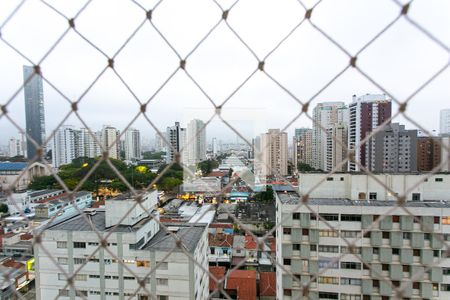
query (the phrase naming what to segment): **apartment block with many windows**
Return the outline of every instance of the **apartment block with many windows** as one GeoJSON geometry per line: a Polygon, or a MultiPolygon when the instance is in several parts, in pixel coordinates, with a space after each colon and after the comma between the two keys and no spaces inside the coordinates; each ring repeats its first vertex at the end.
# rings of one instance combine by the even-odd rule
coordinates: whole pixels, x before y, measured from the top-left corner
{"type": "Polygon", "coordinates": [[[450,242],[450,201],[407,201],[405,207],[408,212],[401,208],[395,207],[395,201],[385,200],[361,200],[314,198],[308,200],[308,207],[299,204],[301,199],[297,191],[276,191],[277,223],[282,225],[277,228],[277,260],[285,269],[277,267],[277,294],[279,299],[350,299],[355,300],[378,299],[396,299],[396,290],[402,289],[401,299],[450,299],[450,263],[446,258],[445,240],[450,242]],[[307,290],[301,286],[308,286],[307,290]]]}
{"type": "Polygon", "coordinates": [[[165,230],[160,229],[157,221],[158,215],[155,210],[157,202],[157,191],[153,191],[142,196],[142,204],[146,210],[138,206],[134,207],[134,199],[128,195],[122,195],[107,201],[104,209],[84,211],[89,223],[80,215],[65,220],[53,225],[44,232],[40,244],[35,244],[37,299],[74,298],[80,294],[89,299],[189,299],[196,300],[205,299],[208,294],[208,274],[204,272],[208,267],[207,251],[208,247],[206,225],[199,224],[188,226],[167,224],[169,231],[179,236],[182,244],[177,244],[175,238],[165,230]],[[64,272],[71,274],[84,265],[73,277],[76,289],[66,286],[67,278],[64,272]],[[96,227],[100,234],[107,237],[106,245],[102,246],[97,233],[92,230],[91,225],[96,227]],[[192,260],[180,249],[178,245],[193,256],[197,263],[192,260]],[[151,217],[146,211],[153,212],[151,217]],[[139,287],[145,284],[145,290],[139,287]],[[155,271],[150,273],[155,266],[155,271]],[[53,261],[57,261],[57,267],[53,261]]]}

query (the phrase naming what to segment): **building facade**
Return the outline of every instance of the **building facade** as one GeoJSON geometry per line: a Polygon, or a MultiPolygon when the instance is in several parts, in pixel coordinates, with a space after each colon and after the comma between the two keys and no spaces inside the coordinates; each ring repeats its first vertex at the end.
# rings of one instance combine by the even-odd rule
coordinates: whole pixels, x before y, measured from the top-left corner
{"type": "Polygon", "coordinates": [[[312,167],[320,170],[324,170],[328,167],[327,162],[327,154],[328,146],[327,141],[329,136],[328,129],[333,127],[338,124],[346,124],[348,117],[348,110],[344,102],[325,102],[317,104],[313,111],[313,125],[312,148],[312,167]]]}
{"type": "Polygon", "coordinates": [[[187,147],[187,165],[195,165],[202,161],[206,159],[206,131],[205,124],[203,121],[196,119],[189,121],[187,128],[187,141],[186,139],[187,147]]]}
{"type": "Polygon", "coordinates": [[[38,74],[34,74],[34,67],[30,66],[23,66],[24,89],[25,105],[26,128],[27,138],[27,156],[30,160],[34,158],[37,150],[34,144],[30,139],[34,140],[38,145],[42,146],[45,139],[45,120],[44,101],[42,77],[38,74]]]}
{"type": "Polygon", "coordinates": [[[440,111],[440,132],[438,132],[442,135],[450,134],[450,109],[444,109],[440,111]]]}
{"type": "Polygon", "coordinates": [[[0,190],[7,190],[11,189],[14,191],[19,191],[26,190],[31,181],[34,177],[45,176],[50,175],[50,172],[44,164],[37,162],[35,162],[29,166],[27,163],[15,162],[0,162],[0,190]]]}
{"type": "Polygon", "coordinates": [[[396,289],[402,290],[401,299],[450,299],[449,281],[450,263],[445,258],[445,250],[443,242],[450,239],[450,203],[445,201],[423,202],[406,202],[405,206],[411,215],[403,209],[395,206],[396,201],[357,201],[350,199],[338,199],[334,198],[322,199],[309,198],[308,207],[301,205],[300,197],[295,191],[276,192],[277,222],[277,261],[283,268],[277,267],[277,299],[398,299],[396,289]],[[420,222],[415,221],[413,214],[420,222]]]}
{"type": "Polygon", "coordinates": [[[366,144],[366,161],[365,165],[371,172],[400,173],[417,172],[417,130],[406,130],[404,125],[401,125],[397,123],[392,123],[387,125],[386,125],[371,138],[370,138],[366,144]]]}
{"type": "Polygon", "coordinates": [[[177,160],[177,155],[180,155],[179,159],[182,161],[186,161],[187,157],[187,152],[185,148],[186,140],[186,128],[182,128],[179,122],[175,122],[175,126],[167,127],[166,134],[166,138],[169,145],[165,145],[166,159],[167,163],[173,162],[177,160]],[[182,149],[184,153],[179,153],[182,149]]]}
{"type": "Polygon", "coordinates": [[[426,172],[431,171],[439,165],[441,161],[441,137],[434,137],[422,136],[417,138],[417,170],[420,172],[426,172]]]}
{"type": "Polygon", "coordinates": [[[129,128],[125,133],[125,159],[129,161],[142,159],[141,158],[141,142],[140,131],[136,129],[132,128],[129,128]]]}
{"type": "Polygon", "coordinates": [[[8,142],[8,153],[9,157],[22,156],[26,157],[26,150],[25,148],[26,146],[23,140],[12,137],[11,137],[8,142]]]}
{"type": "Polygon", "coordinates": [[[175,238],[164,230],[160,230],[158,221],[159,217],[156,211],[157,200],[157,190],[144,195],[141,203],[146,210],[137,205],[133,210],[136,201],[127,194],[108,200],[104,209],[85,211],[86,216],[102,234],[109,234],[107,247],[114,255],[99,246],[99,239],[89,223],[80,215],[62,221],[51,226],[43,233],[42,242],[34,247],[36,271],[36,283],[37,299],[52,299],[59,296],[75,298],[76,293],[81,294],[90,299],[153,299],[186,299],[199,300],[208,298],[208,274],[201,269],[208,270],[207,250],[208,246],[206,225],[176,225],[167,224],[169,230],[180,237],[180,245],[193,256],[197,263],[193,262],[177,245],[175,238]],[[67,278],[48,256],[48,252],[64,271],[70,273],[79,268],[81,264],[86,264],[73,278],[77,291],[70,287],[66,287],[67,278]],[[130,211],[125,219],[121,218],[126,211],[130,211]],[[47,251],[43,251],[43,246],[47,251]]]}
{"type": "Polygon", "coordinates": [[[347,158],[347,154],[348,130],[347,123],[343,122],[339,122],[327,128],[326,137],[325,165],[323,171],[329,171],[334,170],[340,172],[345,171],[347,168],[346,163],[343,162],[347,158]]]}
{"type": "Polygon", "coordinates": [[[119,136],[119,131],[114,127],[107,125],[108,126],[104,126],[102,130],[101,137],[102,144],[104,151],[108,150],[109,157],[115,159],[119,159],[120,157],[120,143],[118,138],[119,136]]]}
{"type": "Polygon", "coordinates": [[[52,163],[54,167],[58,168],[62,165],[70,164],[77,156],[75,155],[77,154],[75,142],[75,129],[71,126],[64,125],[59,127],[55,134],[53,138],[52,153],[52,163]]]}
{"type": "Polygon", "coordinates": [[[295,131],[295,135],[293,138],[293,162],[296,169],[300,163],[306,164],[310,166],[312,165],[312,138],[313,130],[309,128],[296,128],[295,131]]]}
{"type": "Polygon", "coordinates": [[[268,132],[261,135],[261,152],[262,156],[261,161],[257,164],[260,168],[260,174],[263,176],[286,175],[288,174],[288,155],[287,134],[286,132],[282,132],[278,129],[269,129],[268,132]]]}
{"type": "MultiPolygon", "coordinates": [[[[385,94],[367,94],[362,96],[353,96],[352,102],[349,106],[348,144],[348,148],[355,151],[354,161],[349,161],[348,164],[348,171],[359,171],[360,167],[355,161],[358,161],[361,165],[366,166],[366,162],[371,160],[366,153],[367,145],[360,145],[360,142],[364,140],[366,136],[384,122],[389,122],[391,115],[391,101],[385,94]]],[[[374,148],[374,144],[370,142],[371,153],[375,153],[374,148]]]]}

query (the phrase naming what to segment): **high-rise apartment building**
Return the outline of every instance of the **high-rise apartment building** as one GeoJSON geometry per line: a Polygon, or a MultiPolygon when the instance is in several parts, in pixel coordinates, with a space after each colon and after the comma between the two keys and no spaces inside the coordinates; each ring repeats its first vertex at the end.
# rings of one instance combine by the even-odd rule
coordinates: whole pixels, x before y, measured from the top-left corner
{"type": "Polygon", "coordinates": [[[450,149],[450,134],[446,135],[443,135],[440,141],[441,141],[442,146],[441,147],[441,159],[443,163],[441,169],[442,172],[450,172],[450,151],[447,149],[450,149]]]}
{"type": "MultiPolygon", "coordinates": [[[[277,294],[279,299],[398,299],[397,290],[402,290],[401,299],[450,299],[450,264],[446,258],[444,242],[450,238],[449,218],[450,214],[450,203],[440,199],[448,199],[449,191],[448,185],[449,175],[435,174],[424,183],[431,198],[424,197],[422,201],[405,201],[404,208],[396,206],[397,201],[379,200],[389,193],[385,188],[367,175],[335,174],[322,183],[327,191],[353,190],[346,194],[355,195],[361,194],[361,187],[378,190],[380,198],[376,199],[361,201],[338,192],[336,195],[321,193],[321,197],[315,197],[309,193],[308,207],[301,205],[301,195],[292,190],[280,190],[276,192],[277,219],[276,248],[277,263],[284,267],[277,267],[277,294]],[[359,177],[358,184],[350,185],[348,181],[353,182],[352,176],[359,177]],[[362,180],[369,184],[365,186],[362,180]]],[[[406,175],[399,175],[397,183],[391,175],[383,175],[391,177],[385,182],[401,195],[410,187],[405,184],[406,175]]],[[[307,192],[309,187],[323,180],[324,174],[302,174],[299,183],[308,182],[309,175],[318,178],[307,187],[299,187],[307,192]]],[[[425,187],[413,189],[413,195],[425,190],[425,187]]],[[[406,183],[416,183],[420,175],[410,175],[416,177],[406,183]]]]}
{"type": "Polygon", "coordinates": [[[393,123],[386,125],[373,136],[366,144],[366,167],[373,172],[385,172],[389,173],[406,172],[413,172],[417,171],[417,130],[406,130],[404,125],[400,125],[399,123],[393,123]]]}
{"type": "MultiPolygon", "coordinates": [[[[367,145],[360,145],[360,142],[364,140],[366,136],[374,130],[381,124],[391,118],[391,101],[385,94],[367,94],[359,97],[354,95],[351,104],[349,105],[348,148],[355,151],[354,159],[364,166],[366,166],[366,162],[371,160],[366,153],[367,145]]],[[[348,161],[348,171],[359,171],[360,169],[359,165],[353,161],[348,161]]],[[[371,153],[375,153],[374,149],[374,145],[373,143],[368,146],[371,147],[371,153]]]]}
{"type": "Polygon", "coordinates": [[[25,105],[26,128],[27,138],[27,156],[30,160],[34,158],[37,150],[30,138],[39,145],[42,145],[45,140],[45,120],[44,101],[42,77],[37,74],[33,74],[35,69],[31,66],[23,66],[24,89],[25,105]]]}
{"type": "Polygon", "coordinates": [[[76,157],[75,138],[75,134],[76,130],[72,126],[64,125],[59,127],[55,134],[53,138],[52,155],[52,162],[53,166],[57,168],[63,165],[70,164],[76,157]]]}
{"type": "Polygon", "coordinates": [[[339,172],[343,172],[347,169],[347,165],[343,162],[347,157],[348,128],[346,122],[339,122],[327,128],[326,137],[327,139],[325,157],[325,164],[324,171],[329,171],[334,170],[339,172]]]}
{"type": "Polygon", "coordinates": [[[208,245],[206,224],[195,225],[169,224],[166,229],[179,236],[179,241],[159,226],[157,207],[158,201],[157,190],[142,195],[141,205],[135,206],[135,200],[129,195],[125,194],[106,201],[105,208],[85,210],[85,216],[77,215],[60,221],[46,229],[41,236],[41,242],[34,245],[37,300],[68,297],[75,300],[79,294],[88,299],[187,299],[200,300],[208,298],[208,273],[203,271],[208,269],[208,258],[207,253],[208,245]],[[79,268],[82,264],[86,264],[71,278],[76,288],[67,284],[66,274],[70,274],[79,268]],[[101,247],[98,232],[107,237],[108,249],[101,247]],[[127,212],[127,217],[123,218],[124,212],[127,212]],[[94,224],[96,231],[92,230],[94,224]]]}
{"type": "Polygon", "coordinates": [[[189,165],[195,165],[201,161],[206,160],[206,128],[204,128],[205,124],[203,121],[196,119],[189,121],[187,128],[187,141],[186,139],[187,147],[187,162],[185,162],[189,165]]]}
{"type": "Polygon", "coordinates": [[[86,128],[81,128],[81,136],[80,140],[83,144],[83,146],[81,146],[84,151],[83,156],[91,158],[94,158],[102,155],[101,147],[99,143],[102,143],[102,131],[92,132],[92,135],[90,134],[88,129],[86,128]],[[98,144],[96,141],[97,138],[98,144]]]}
{"type": "Polygon", "coordinates": [[[438,132],[442,135],[450,134],[450,109],[444,109],[440,111],[440,132],[438,132]]]}
{"type": "Polygon", "coordinates": [[[325,102],[317,104],[313,111],[312,155],[312,165],[315,169],[326,170],[327,166],[327,149],[328,129],[338,124],[347,123],[348,115],[348,110],[344,102],[325,102]]]}
{"type": "Polygon", "coordinates": [[[288,175],[288,151],[287,134],[286,132],[282,132],[278,129],[269,129],[268,132],[261,135],[261,160],[258,164],[260,169],[259,171],[261,176],[288,175]]]}
{"type": "Polygon", "coordinates": [[[118,139],[119,135],[119,131],[114,127],[107,125],[103,127],[101,135],[102,141],[102,145],[105,151],[108,149],[109,158],[118,159],[120,158],[120,144],[118,139]]]}
{"type": "Polygon", "coordinates": [[[441,137],[434,137],[422,136],[417,138],[417,170],[420,172],[426,172],[431,171],[440,164],[441,160],[441,137]]]}
{"type": "Polygon", "coordinates": [[[219,151],[217,138],[214,137],[212,140],[212,152],[214,157],[218,155],[220,150],[219,151]]]}
{"type": "Polygon", "coordinates": [[[23,140],[24,139],[20,139],[12,137],[11,137],[8,142],[8,153],[9,157],[21,156],[25,156],[25,151],[24,147],[26,146],[23,140]]]}
{"type": "Polygon", "coordinates": [[[166,162],[168,163],[176,161],[176,156],[182,149],[183,152],[179,158],[182,162],[185,162],[187,158],[187,152],[185,148],[186,142],[186,128],[182,128],[179,122],[175,122],[175,126],[167,127],[166,134],[166,139],[170,145],[165,145],[166,155],[166,162]]]}
{"type": "Polygon", "coordinates": [[[132,160],[136,160],[141,159],[141,142],[140,131],[136,129],[132,128],[129,128],[125,133],[125,148],[124,146],[125,154],[125,159],[130,161],[132,160]]]}
{"type": "Polygon", "coordinates": [[[312,166],[312,136],[313,130],[309,128],[295,128],[295,135],[293,138],[293,159],[294,167],[297,168],[299,163],[306,164],[312,166]]]}

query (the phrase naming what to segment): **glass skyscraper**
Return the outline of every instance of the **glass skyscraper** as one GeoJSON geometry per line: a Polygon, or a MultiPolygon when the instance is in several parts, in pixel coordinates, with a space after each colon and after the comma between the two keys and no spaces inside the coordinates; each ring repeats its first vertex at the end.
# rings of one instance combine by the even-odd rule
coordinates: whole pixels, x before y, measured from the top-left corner
{"type": "Polygon", "coordinates": [[[45,139],[45,120],[43,92],[43,87],[41,75],[34,75],[30,80],[29,78],[33,75],[34,69],[32,66],[23,66],[24,88],[26,123],[27,143],[27,156],[29,160],[33,159],[36,154],[36,146],[31,142],[30,138],[34,140],[37,144],[42,145],[45,139]]]}

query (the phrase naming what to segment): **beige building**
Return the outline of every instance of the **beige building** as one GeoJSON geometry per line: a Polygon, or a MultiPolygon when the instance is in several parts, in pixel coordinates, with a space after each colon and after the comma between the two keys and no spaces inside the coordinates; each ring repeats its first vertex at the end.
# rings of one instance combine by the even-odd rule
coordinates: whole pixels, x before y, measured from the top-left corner
{"type": "Polygon", "coordinates": [[[259,164],[260,175],[264,176],[279,175],[288,175],[288,170],[287,165],[288,157],[287,132],[282,132],[278,129],[269,129],[268,132],[261,135],[261,160],[259,164]]]}
{"type": "Polygon", "coordinates": [[[339,172],[344,172],[347,168],[347,164],[342,163],[345,159],[347,155],[347,140],[348,134],[347,132],[348,128],[346,124],[341,122],[332,126],[327,129],[327,138],[325,162],[325,166],[324,170],[327,171],[335,170],[339,172]]]}
{"type": "Polygon", "coordinates": [[[115,159],[119,159],[119,140],[115,141],[117,140],[119,135],[119,131],[114,127],[110,126],[104,126],[102,130],[102,147],[103,145],[105,152],[110,146],[109,153],[109,157],[115,159]]]}
{"type": "Polygon", "coordinates": [[[2,162],[0,165],[0,190],[5,190],[10,188],[16,191],[19,191],[27,189],[29,184],[34,177],[50,175],[50,171],[46,168],[44,164],[37,162],[32,163],[28,168],[28,163],[20,162],[2,162]]]}
{"type": "Polygon", "coordinates": [[[293,153],[294,151],[293,158],[294,166],[297,167],[299,163],[309,164],[311,167],[312,163],[312,133],[313,133],[312,129],[306,128],[300,128],[298,131],[299,134],[297,136],[297,129],[296,132],[296,136],[293,137],[293,153]]]}

